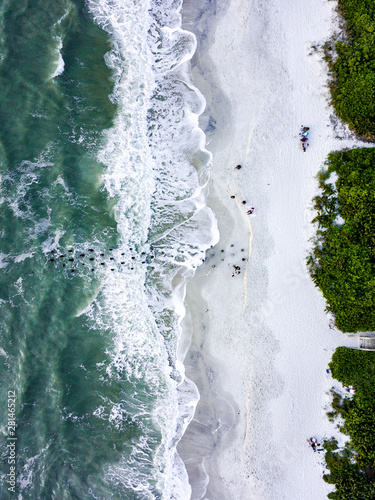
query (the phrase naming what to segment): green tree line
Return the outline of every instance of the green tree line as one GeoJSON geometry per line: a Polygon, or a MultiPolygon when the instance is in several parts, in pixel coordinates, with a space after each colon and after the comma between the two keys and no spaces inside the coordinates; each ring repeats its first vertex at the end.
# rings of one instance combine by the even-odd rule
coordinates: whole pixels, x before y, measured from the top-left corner
{"type": "Polygon", "coordinates": [[[345,40],[337,41],[334,45],[329,42],[324,45],[326,59],[329,64],[332,79],[330,85],[332,103],[340,118],[344,120],[357,135],[372,140],[375,136],[375,4],[373,0],[338,0],[339,10],[345,20],[345,40]]]}
{"type": "Polygon", "coordinates": [[[335,440],[328,441],[325,446],[326,450],[325,458],[329,473],[323,476],[325,481],[335,485],[336,490],[327,497],[336,500],[370,500],[375,498],[375,357],[375,353],[362,351],[339,347],[334,354],[330,366],[332,376],[344,385],[353,385],[355,389],[355,396],[350,400],[345,400],[345,404],[342,405],[345,422],[341,429],[343,433],[350,435],[350,441],[343,450],[338,450],[335,440]]]}
{"type": "MultiPolygon", "coordinates": [[[[320,288],[327,302],[326,309],[334,314],[336,326],[344,332],[375,331],[375,153],[373,149],[363,148],[330,153],[325,168],[318,176],[321,193],[313,200],[317,214],[314,220],[318,227],[313,249],[308,258],[308,263],[313,280],[320,288]]],[[[353,398],[344,398],[334,392],[330,416],[333,420],[338,414],[345,420],[340,430],[351,437],[344,449],[339,450],[335,439],[327,441],[324,446],[326,450],[325,456],[328,472],[323,479],[336,487],[328,497],[335,500],[375,500],[375,352],[367,352],[340,347],[336,351],[330,364],[333,377],[346,385],[354,385],[356,392],[353,398]]],[[[374,141],[375,135],[375,0],[338,0],[338,8],[346,24],[338,42],[328,41],[324,46],[325,57],[330,69],[330,89],[333,105],[339,117],[361,138],[374,141]]]]}
{"type": "Polygon", "coordinates": [[[317,215],[314,221],[319,225],[314,247],[308,258],[308,264],[313,281],[319,286],[327,302],[326,309],[334,314],[337,327],[344,332],[369,331],[375,330],[375,154],[375,150],[371,147],[330,153],[326,162],[327,168],[319,174],[319,182],[322,193],[313,199],[317,215]],[[329,182],[333,172],[338,176],[335,183],[329,182]]]}

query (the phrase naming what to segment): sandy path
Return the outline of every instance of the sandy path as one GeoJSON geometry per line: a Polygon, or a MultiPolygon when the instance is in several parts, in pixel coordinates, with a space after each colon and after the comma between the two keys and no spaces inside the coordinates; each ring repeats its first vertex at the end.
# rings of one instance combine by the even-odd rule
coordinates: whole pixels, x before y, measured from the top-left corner
{"type": "MultiPolygon", "coordinates": [[[[225,13],[218,16],[216,28],[209,41],[201,43],[195,66],[195,80],[208,99],[208,110],[202,121],[215,120],[216,126],[209,145],[214,157],[209,204],[217,214],[221,239],[188,287],[187,297],[189,317],[193,331],[192,344],[186,360],[187,375],[197,383],[201,396],[196,415],[180,448],[193,482],[193,498],[228,499],[316,500],[325,498],[331,489],[322,479],[321,456],[307,448],[306,437],[329,437],[336,431],[325,416],[326,394],[332,383],[325,370],[335,347],[339,345],[353,345],[353,340],[330,328],[323,298],[308,276],[305,261],[313,231],[311,201],[317,189],[315,178],[329,151],[353,145],[349,138],[338,139],[331,125],[327,97],[325,69],[317,55],[310,55],[311,45],[327,38],[334,28],[334,2],[315,0],[308,2],[285,0],[232,0],[225,13]],[[302,123],[311,127],[309,150],[304,154],[299,148],[298,131],[302,123]],[[250,205],[256,206],[256,217],[249,219],[245,209],[250,205]],[[211,456],[203,462],[210,479],[209,484],[200,463],[205,454],[211,456]],[[232,277],[234,264],[241,266],[241,273],[232,277]],[[240,170],[234,169],[238,162],[244,167],[240,170]],[[241,261],[250,254],[248,262],[241,261]]],[[[198,24],[188,27],[199,34],[198,24]]]]}

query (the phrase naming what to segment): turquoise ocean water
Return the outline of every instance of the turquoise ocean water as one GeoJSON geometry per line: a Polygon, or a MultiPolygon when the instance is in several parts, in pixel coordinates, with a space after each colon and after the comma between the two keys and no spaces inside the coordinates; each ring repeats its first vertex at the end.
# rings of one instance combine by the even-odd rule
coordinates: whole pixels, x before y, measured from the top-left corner
{"type": "Polygon", "coordinates": [[[195,36],[180,29],[180,0],[4,0],[0,5],[0,350],[1,499],[180,499],[190,497],[185,469],[174,448],[191,418],[197,391],[185,377],[179,349],[185,283],[217,236],[211,212],[205,206],[205,190],[211,158],[204,148],[204,135],[198,127],[198,117],[204,107],[204,100],[191,83],[186,63],[195,51],[195,36]],[[16,435],[9,435],[8,391],[15,394],[16,435]],[[15,492],[10,489],[10,442],[16,443],[15,492]]]}

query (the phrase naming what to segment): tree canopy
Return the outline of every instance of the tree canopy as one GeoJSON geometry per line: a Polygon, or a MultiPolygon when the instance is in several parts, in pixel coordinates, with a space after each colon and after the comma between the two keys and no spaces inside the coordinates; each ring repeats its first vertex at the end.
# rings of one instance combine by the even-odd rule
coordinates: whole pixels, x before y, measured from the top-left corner
{"type": "Polygon", "coordinates": [[[332,103],[341,119],[343,119],[357,135],[372,139],[375,135],[375,6],[373,0],[339,0],[338,5],[346,23],[346,40],[336,42],[335,46],[337,58],[333,55],[333,47],[326,52],[331,71],[332,80],[330,85],[332,98],[332,103]]]}
{"type": "Polygon", "coordinates": [[[308,259],[312,278],[316,285],[320,287],[327,302],[327,310],[335,315],[336,324],[341,331],[350,332],[375,330],[375,155],[375,149],[362,148],[352,150],[330,153],[327,162],[328,168],[319,175],[321,194],[314,199],[317,215],[314,221],[319,224],[314,248],[308,259]],[[336,183],[330,182],[330,176],[334,171],[337,175],[336,183]]]}

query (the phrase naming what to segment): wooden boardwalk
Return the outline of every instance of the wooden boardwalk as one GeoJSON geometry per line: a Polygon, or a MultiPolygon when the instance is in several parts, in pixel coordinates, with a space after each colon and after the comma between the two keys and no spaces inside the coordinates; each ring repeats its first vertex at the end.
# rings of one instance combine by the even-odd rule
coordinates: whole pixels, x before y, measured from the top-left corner
{"type": "Polygon", "coordinates": [[[357,347],[361,350],[371,351],[374,350],[375,352],[375,333],[371,335],[362,335],[358,337],[359,347],[357,347]]]}

